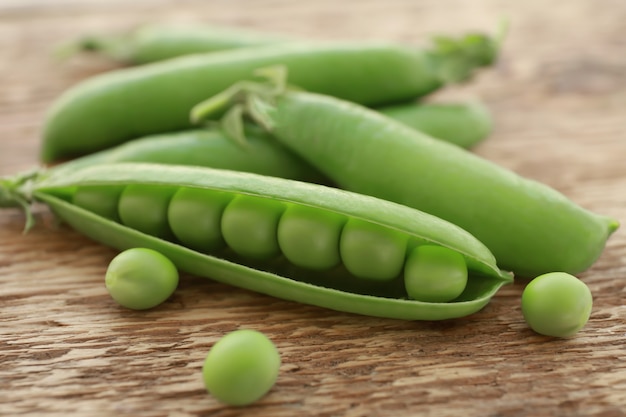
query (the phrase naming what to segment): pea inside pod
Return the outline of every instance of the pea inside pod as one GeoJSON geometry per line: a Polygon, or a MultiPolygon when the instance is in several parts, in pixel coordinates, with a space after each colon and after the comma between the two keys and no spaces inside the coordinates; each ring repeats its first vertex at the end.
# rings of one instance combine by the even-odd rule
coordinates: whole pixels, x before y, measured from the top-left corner
{"type": "Polygon", "coordinates": [[[285,212],[281,218],[277,230],[278,242],[284,255],[295,265],[317,270],[325,270],[336,266],[341,262],[339,245],[342,228],[346,221],[345,217],[340,214],[330,211],[317,210],[311,207],[302,205],[292,205],[285,212]]]}
{"type": "MultiPolygon", "coordinates": [[[[96,186],[87,186],[92,196],[101,193],[101,201],[111,200],[104,206],[117,205],[121,224],[155,237],[172,239],[170,234],[173,229],[176,240],[187,247],[198,248],[210,254],[222,242],[233,252],[245,259],[256,260],[269,260],[282,255],[293,264],[315,270],[329,269],[341,263],[349,273],[356,277],[369,280],[390,281],[401,276],[404,269],[408,242],[412,235],[391,227],[323,208],[300,205],[290,202],[289,214],[283,219],[283,214],[288,203],[280,200],[254,195],[232,193],[192,187],[182,187],[176,190],[169,186],[132,184],[125,187],[121,193],[111,193],[118,187],[96,186]],[[197,244],[204,236],[209,244],[197,244]],[[310,227],[302,229],[303,222],[308,222],[310,227]],[[317,242],[311,244],[311,237],[317,238],[317,242]],[[195,227],[196,219],[203,227],[195,227]],[[187,233],[191,229],[196,233],[187,233]]],[[[411,298],[425,300],[430,296],[426,285],[422,291],[425,295],[411,298]]],[[[460,254],[460,268],[465,269],[465,262],[460,254]]],[[[78,187],[74,196],[81,196],[82,187],[78,187]]],[[[457,264],[451,263],[451,269],[457,268],[457,264]]],[[[464,287],[455,295],[460,295],[464,287]]]]}
{"type": "MultiPolygon", "coordinates": [[[[243,256],[259,259],[268,259],[278,256],[280,252],[277,236],[277,228],[281,215],[284,210],[284,205],[279,202],[269,199],[257,198],[245,195],[235,196],[231,203],[225,208],[221,221],[222,232],[229,247],[243,256]]],[[[210,192],[207,197],[210,198],[210,192]]]]}
{"type": "MultiPolygon", "coordinates": [[[[88,236],[120,249],[136,246],[148,247],[159,251],[174,261],[180,270],[283,298],[354,313],[405,319],[442,319],[463,316],[482,308],[499,287],[510,280],[510,276],[500,271],[488,250],[468,233],[450,223],[404,206],[374,198],[317,185],[244,173],[193,167],[165,166],[151,164],[117,164],[90,167],[57,177],[48,177],[36,185],[35,197],[48,203],[59,216],[88,236]],[[468,283],[459,296],[450,302],[436,303],[409,299],[407,293],[390,299],[386,291],[362,292],[357,286],[335,285],[328,279],[323,287],[305,279],[308,273],[323,274],[338,263],[347,275],[346,280],[365,281],[384,278],[394,289],[402,279],[409,249],[422,245],[442,246],[460,255],[469,273],[468,283]],[[83,186],[102,190],[103,197],[113,195],[108,189],[124,187],[118,200],[120,206],[135,193],[144,197],[151,195],[154,210],[169,213],[161,219],[165,224],[153,229],[140,230],[125,223],[123,215],[118,223],[77,206],[72,199],[83,186]],[[211,245],[201,248],[178,231],[203,218],[203,204],[213,227],[200,227],[216,241],[227,243],[224,250],[216,252],[211,245]],[[195,216],[172,212],[182,196],[193,196],[195,216]],[[341,244],[353,234],[365,238],[353,246],[341,244]],[[381,267],[375,257],[381,246],[385,263],[381,267]],[[171,237],[160,236],[155,232],[164,229],[174,231],[171,237]],[[319,223],[322,234],[306,232],[316,229],[319,223]],[[232,228],[240,240],[232,240],[232,228]],[[289,271],[290,275],[279,275],[282,270],[289,271]],[[275,268],[282,263],[290,268],[275,268]],[[310,247],[312,256],[305,255],[310,247]]],[[[340,273],[335,279],[343,280],[340,273]]]]}
{"type": "Polygon", "coordinates": [[[221,222],[223,210],[233,197],[227,193],[214,192],[211,199],[206,199],[206,194],[203,190],[194,188],[180,188],[173,196],[168,205],[168,222],[174,234],[179,241],[184,241],[191,248],[205,252],[211,252],[224,248],[226,244],[221,232],[221,222]],[[179,221],[183,219],[188,221],[179,221]]]}

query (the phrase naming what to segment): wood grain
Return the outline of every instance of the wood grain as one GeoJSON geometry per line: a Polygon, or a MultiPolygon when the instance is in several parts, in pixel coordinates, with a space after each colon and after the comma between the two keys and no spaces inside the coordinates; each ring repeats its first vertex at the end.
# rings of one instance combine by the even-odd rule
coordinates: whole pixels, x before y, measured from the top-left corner
{"type": "MultiPolygon", "coordinates": [[[[0,416],[80,416],[377,416],[626,416],[626,309],[626,237],[622,229],[611,238],[601,259],[581,276],[594,293],[594,309],[589,323],[574,339],[556,340],[536,335],[525,326],[519,304],[524,281],[504,288],[483,311],[464,319],[442,322],[409,322],[361,317],[287,302],[186,275],[174,297],[158,309],[142,313],[123,310],[112,303],[103,286],[104,270],[115,252],[57,224],[44,206],[36,208],[37,225],[29,234],[22,234],[24,215],[14,210],[0,210],[0,416]],[[204,392],[199,373],[205,354],[218,337],[239,327],[263,330],[278,345],[283,362],[278,383],[262,401],[243,410],[222,406],[204,392]]],[[[291,2],[287,0],[231,1],[170,0],[140,1],[1,0],[0,5],[0,176],[36,167],[41,123],[46,109],[63,90],[91,75],[115,68],[112,63],[93,57],[78,57],[62,63],[50,57],[53,46],[89,32],[118,32],[149,21],[200,22],[241,26],[316,39],[377,39],[421,43],[431,34],[494,28],[501,17],[507,17],[512,24],[499,65],[468,84],[438,93],[432,100],[482,99],[492,111],[497,124],[494,133],[476,152],[525,176],[553,186],[584,207],[626,221],[626,45],[623,33],[626,11],[624,0],[576,1],[549,4],[544,1],[387,0],[291,2]]]]}

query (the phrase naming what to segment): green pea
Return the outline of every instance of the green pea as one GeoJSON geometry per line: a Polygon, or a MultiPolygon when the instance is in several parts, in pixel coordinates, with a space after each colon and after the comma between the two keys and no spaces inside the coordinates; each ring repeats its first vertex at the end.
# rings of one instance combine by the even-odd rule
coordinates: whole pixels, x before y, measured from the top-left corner
{"type": "Polygon", "coordinates": [[[376,224],[358,219],[350,219],[345,225],[341,235],[340,244],[341,259],[348,270],[355,275],[362,278],[377,280],[390,280],[399,275],[403,267],[406,252],[407,236],[376,224]]]}
{"type": "Polygon", "coordinates": [[[221,220],[224,209],[232,198],[230,194],[219,192],[211,192],[206,190],[194,188],[182,188],[174,194],[169,204],[168,215],[169,225],[177,239],[194,249],[208,253],[224,247],[225,243],[221,231],[221,220]]]}
{"type": "Polygon", "coordinates": [[[243,329],[231,332],[219,340],[210,350],[204,362],[202,372],[205,386],[209,393],[222,402],[229,405],[238,406],[248,405],[260,399],[272,388],[277,379],[281,362],[280,355],[272,341],[262,333],[253,330],[243,329]]]}
{"type": "Polygon", "coordinates": [[[169,202],[176,188],[157,186],[129,185],[122,193],[119,200],[118,212],[122,223],[137,230],[157,237],[168,238],[172,236],[167,217],[169,202]]]}
{"type": "Polygon", "coordinates": [[[330,211],[325,211],[306,206],[296,205],[291,205],[282,216],[278,225],[278,242],[281,249],[286,258],[295,265],[311,269],[322,270],[332,268],[340,263],[339,244],[342,227],[346,220],[345,217],[330,211]]]}
{"type": "Polygon", "coordinates": [[[257,259],[270,259],[281,254],[277,236],[277,229],[280,217],[285,208],[283,204],[270,199],[249,197],[244,195],[236,196],[227,206],[222,216],[221,226],[224,239],[230,248],[240,255],[257,259]]]}
{"type": "Polygon", "coordinates": [[[462,293],[466,286],[468,277],[466,264],[462,255],[445,247],[429,245],[421,245],[412,250],[405,265],[404,277],[405,287],[409,297],[416,300],[432,302],[447,302],[455,299],[462,293]]]}
{"type": "Polygon", "coordinates": [[[178,284],[179,278],[177,269],[169,259],[157,251],[145,248],[133,248],[124,251],[117,255],[109,264],[105,278],[105,285],[111,296],[118,304],[129,309],[142,310],[153,308],[168,299],[174,292],[178,284]]]}
{"type": "Polygon", "coordinates": [[[80,186],[73,195],[73,203],[77,206],[111,220],[119,221],[118,208],[118,203],[119,197],[124,187],[80,186]]]}
{"type": "Polygon", "coordinates": [[[524,289],[521,302],[523,316],[530,327],[539,334],[556,337],[567,337],[572,336],[585,326],[590,316],[593,302],[591,291],[586,284],[574,276],[561,272],[554,272],[541,275],[532,280],[524,289]]]}

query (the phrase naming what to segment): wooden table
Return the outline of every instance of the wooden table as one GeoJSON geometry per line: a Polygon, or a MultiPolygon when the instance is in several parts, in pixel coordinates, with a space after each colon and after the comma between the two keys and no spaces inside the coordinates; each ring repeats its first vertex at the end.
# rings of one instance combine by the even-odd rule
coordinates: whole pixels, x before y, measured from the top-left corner
{"type": "MultiPolygon", "coordinates": [[[[626,416],[626,309],[626,236],[621,229],[611,238],[602,258],[580,277],[590,286],[596,300],[589,324],[575,337],[564,340],[541,337],[528,329],[519,310],[523,281],[503,288],[484,310],[467,318],[443,322],[405,322],[344,314],[276,299],[186,275],[173,299],[149,312],[130,312],[115,305],[104,288],[103,275],[115,252],[55,223],[44,206],[36,210],[37,227],[23,235],[24,216],[17,210],[0,210],[0,414],[39,416],[307,416],[626,416]],[[263,330],[278,345],[283,362],[278,383],[263,400],[245,410],[225,407],[206,394],[201,381],[201,364],[211,345],[224,334],[239,327],[263,330]]],[[[50,56],[53,46],[88,32],[116,33],[146,22],[202,22],[239,26],[316,39],[379,39],[420,43],[430,34],[495,29],[500,18],[508,18],[511,26],[499,64],[469,84],[440,92],[432,100],[482,99],[492,111],[497,124],[492,136],[474,151],[525,176],[547,183],[588,209],[626,220],[626,45],[624,35],[626,3],[622,0],[560,2],[442,1],[385,0],[292,2],[287,0],[242,1],[160,0],[152,1],[2,0],[0,4],[0,176],[36,167],[42,114],[63,90],[89,76],[116,67],[103,59],[82,56],[61,63],[50,56]]]]}

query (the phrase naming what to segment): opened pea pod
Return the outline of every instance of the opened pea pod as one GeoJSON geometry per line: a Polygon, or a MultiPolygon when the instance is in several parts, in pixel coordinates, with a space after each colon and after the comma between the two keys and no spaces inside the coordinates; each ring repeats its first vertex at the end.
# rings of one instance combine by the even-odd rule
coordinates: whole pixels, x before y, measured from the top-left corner
{"type": "MultiPolygon", "coordinates": [[[[476,312],[486,305],[499,288],[513,279],[498,268],[492,254],[469,233],[443,220],[401,205],[324,186],[247,173],[196,167],[166,166],[158,164],[121,163],[82,168],[31,182],[32,198],[47,203],[57,215],[77,230],[96,240],[121,250],[134,247],[153,249],[167,256],[180,270],[236,286],[285,299],[352,313],[410,320],[440,320],[464,316],[476,312]],[[444,252],[433,255],[420,250],[433,246],[444,252]]],[[[20,191],[15,187],[12,196],[20,191]]]]}

